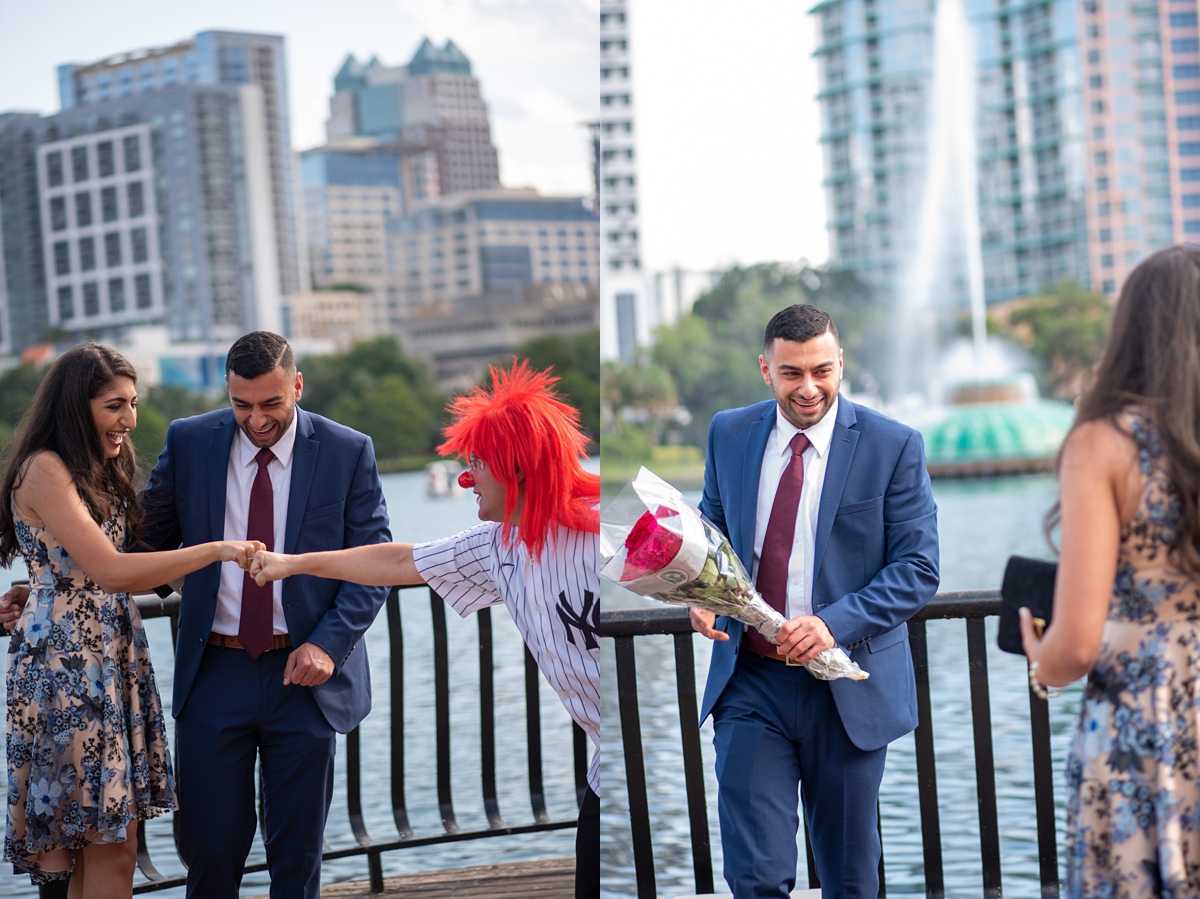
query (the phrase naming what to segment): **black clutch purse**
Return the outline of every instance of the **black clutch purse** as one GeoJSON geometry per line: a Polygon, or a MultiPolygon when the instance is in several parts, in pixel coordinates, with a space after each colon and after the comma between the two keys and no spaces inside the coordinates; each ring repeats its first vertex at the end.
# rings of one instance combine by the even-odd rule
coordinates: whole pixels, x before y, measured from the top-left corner
{"type": "Polygon", "coordinates": [[[1022,607],[1029,607],[1034,618],[1044,622],[1043,626],[1048,626],[1051,620],[1057,563],[1015,555],[1008,559],[1001,588],[1001,605],[997,644],[1000,649],[1006,652],[1024,655],[1021,638],[1018,610],[1022,607]]]}

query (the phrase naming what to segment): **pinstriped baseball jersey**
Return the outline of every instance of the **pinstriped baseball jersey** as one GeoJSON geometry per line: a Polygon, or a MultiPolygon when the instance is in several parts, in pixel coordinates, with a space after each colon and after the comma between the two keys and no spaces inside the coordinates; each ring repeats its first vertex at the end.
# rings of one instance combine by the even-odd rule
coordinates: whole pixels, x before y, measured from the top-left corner
{"type": "Polygon", "coordinates": [[[505,548],[499,523],[485,522],[446,539],[414,545],[414,562],[426,582],[462,617],[482,608],[504,603],[549,685],[554,689],[573,720],[584,730],[596,748],[587,777],[591,789],[598,793],[600,676],[597,625],[599,593],[598,558],[598,534],[559,528],[545,546],[539,563],[532,562],[524,545],[515,540],[505,548]]]}

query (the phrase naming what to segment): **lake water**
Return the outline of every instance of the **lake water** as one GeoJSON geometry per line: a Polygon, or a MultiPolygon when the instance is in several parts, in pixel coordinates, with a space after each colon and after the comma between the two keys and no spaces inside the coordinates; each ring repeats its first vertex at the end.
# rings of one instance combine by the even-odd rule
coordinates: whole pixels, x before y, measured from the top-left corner
{"type": "MultiPolygon", "coordinates": [[[[403,591],[401,605],[405,636],[406,793],[410,820],[419,837],[443,833],[436,798],[435,744],[429,602],[423,589],[403,591]]],[[[477,627],[473,616],[463,621],[450,612],[447,622],[451,651],[452,785],[459,822],[464,831],[487,827],[479,797],[478,678],[477,627]]],[[[364,814],[373,840],[396,840],[387,777],[390,755],[388,692],[389,668],[386,616],[381,615],[365,637],[371,660],[375,708],[361,726],[364,814]]],[[[574,853],[574,830],[562,830],[538,834],[489,838],[393,851],[382,856],[385,875],[574,853]]],[[[429,499],[425,493],[422,473],[385,474],[382,479],[395,541],[412,542],[446,536],[477,523],[476,505],[470,492],[454,487],[455,499],[429,499]]],[[[570,720],[554,693],[542,682],[540,696],[544,777],[548,809],[553,819],[572,817],[577,809],[570,751],[570,720]]],[[[531,824],[524,727],[505,727],[502,718],[497,723],[497,776],[500,810],[510,824],[531,824]]],[[[493,610],[496,709],[524,708],[523,643],[506,610],[493,610]]],[[[145,622],[161,694],[169,712],[173,656],[168,621],[161,619],[145,622]]],[[[345,809],[344,743],[339,739],[335,793],[325,839],[334,849],[355,846],[345,809]]],[[[148,822],[148,842],[154,861],[165,876],[180,873],[167,817],[148,822]]],[[[323,882],[366,879],[366,857],[355,857],[324,863],[323,882]]],[[[36,897],[27,878],[0,872],[0,896],[36,897]]],[[[266,895],[270,881],[265,872],[245,875],[241,896],[266,895]]],[[[257,836],[250,858],[254,863],[265,858],[257,836]]],[[[184,894],[181,887],[153,894],[177,899],[184,894]]],[[[5,585],[14,573],[0,570],[5,585]]]]}
{"type": "MultiPolygon", "coordinates": [[[[934,491],[939,507],[942,590],[997,589],[1007,557],[1015,553],[1049,558],[1051,554],[1042,532],[1042,517],[1054,500],[1057,485],[1051,476],[935,482],[934,491]]],[[[928,623],[933,719],[946,891],[947,897],[977,897],[982,894],[974,760],[967,678],[965,626],[962,621],[928,623]]],[[[674,657],[669,636],[637,639],[637,668],[658,893],[661,898],[694,892],[675,687],[674,657]]],[[[1026,676],[1024,658],[1001,653],[994,646],[995,619],[989,621],[989,673],[1004,894],[1031,897],[1039,894],[1026,676]]],[[[617,748],[620,736],[612,642],[604,640],[602,662],[603,692],[602,723],[605,745],[614,747],[602,758],[602,895],[607,898],[636,895],[624,772],[617,748]]],[[[913,741],[911,734],[890,746],[881,796],[888,896],[924,896],[922,845],[918,812],[913,741]]],[[[1080,690],[1078,684],[1050,705],[1056,793],[1062,800],[1065,754],[1078,710],[1080,690]]],[[[712,756],[710,722],[702,730],[709,825],[713,846],[715,888],[724,891],[712,756]]],[[[606,582],[602,584],[605,609],[652,604],[606,582]]],[[[705,683],[709,656],[708,642],[696,637],[698,685],[705,683]]],[[[801,843],[799,887],[808,883],[801,843]]],[[[1060,857],[1064,818],[1059,801],[1060,857]]]]}

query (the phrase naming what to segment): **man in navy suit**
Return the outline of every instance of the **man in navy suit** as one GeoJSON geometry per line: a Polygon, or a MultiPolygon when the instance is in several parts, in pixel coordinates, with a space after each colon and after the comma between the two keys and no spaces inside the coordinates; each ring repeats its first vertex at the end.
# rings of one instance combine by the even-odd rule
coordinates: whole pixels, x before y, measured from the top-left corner
{"type": "MultiPolygon", "coordinates": [[[[318,899],[324,827],[332,796],[335,732],[349,732],[370,710],[369,668],[362,638],[386,598],[387,589],[301,576],[243,595],[247,575],[235,565],[214,565],[189,575],[183,584],[172,703],[176,732],[181,856],[188,865],[187,896],[197,899],[235,899],[256,826],[255,760],[261,759],[265,806],[265,842],[273,899],[318,899]],[[252,633],[247,613],[260,615],[252,633]]],[[[274,548],[292,554],[390,541],[386,508],[370,438],[297,407],[304,384],[288,343],[279,335],[260,331],[240,337],[226,355],[226,380],[232,407],[173,422],[143,496],[149,546],[162,549],[195,544],[264,527],[274,548]]]]}
{"type": "Polygon", "coordinates": [[[876,804],[888,744],[917,725],[916,689],[905,622],[936,593],[939,578],[936,513],[919,433],[838,395],[844,364],[835,326],[827,314],[813,306],[794,305],[777,313],[768,324],[759,364],[775,400],[717,413],[710,425],[701,511],[723,530],[765,596],[764,578],[776,581],[786,623],[779,631],[777,648],[755,640],[739,621],[692,609],[692,627],[715,641],[700,720],[712,715],[725,876],[736,899],[787,898],[797,879],[798,787],[824,897],[878,897],[879,842],[876,804]],[[837,645],[871,675],[864,681],[820,681],[798,665],[837,645]]]}

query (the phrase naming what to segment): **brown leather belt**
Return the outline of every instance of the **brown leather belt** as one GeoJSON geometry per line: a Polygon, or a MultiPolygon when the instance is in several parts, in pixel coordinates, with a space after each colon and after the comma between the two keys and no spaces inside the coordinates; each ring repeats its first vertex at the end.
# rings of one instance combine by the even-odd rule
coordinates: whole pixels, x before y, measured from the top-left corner
{"type": "MultiPolygon", "coordinates": [[[[220,634],[212,631],[208,639],[208,644],[235,649],[246,650],[236,636],[220,634]]],[[[289,634],[274,635],[272,644],[263,651],[271,651],[291,648],[292,644],[289,634]]]]}
{"type": "Polygon", "coordinates": [[[744,632],[742,642],[742,651],[752,652],[756,657],[785,663],[790,666],[799,667],[799,663],[791,660],[774,649],[769,653],[765,655],[760,655],[751,645],[748,632],[744,632]]]}

